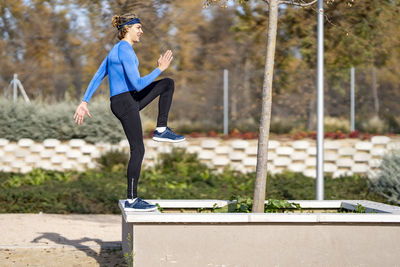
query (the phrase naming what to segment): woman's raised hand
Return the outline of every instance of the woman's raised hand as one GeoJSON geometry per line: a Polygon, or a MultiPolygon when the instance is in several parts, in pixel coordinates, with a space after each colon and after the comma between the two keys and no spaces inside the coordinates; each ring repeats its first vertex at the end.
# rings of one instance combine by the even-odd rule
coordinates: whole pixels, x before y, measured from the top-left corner
{"type": "Polygon", "coordinates": [[[87,105],[88,103],[84,101],[83,100],[77,108],[73,118],[78,125],[82,125],[83,124],[83,120],[86,113],[90,118],[91,116],[91,115],[88,109],[87,105]]]}
{"type": "Polygon", "coordinates": [[[171,50],[167,50],[164,55],[160,55],[160,58],[158,60],[158,68],[162,71],[166,70],[169,66],[173,58],[171,50]]]}

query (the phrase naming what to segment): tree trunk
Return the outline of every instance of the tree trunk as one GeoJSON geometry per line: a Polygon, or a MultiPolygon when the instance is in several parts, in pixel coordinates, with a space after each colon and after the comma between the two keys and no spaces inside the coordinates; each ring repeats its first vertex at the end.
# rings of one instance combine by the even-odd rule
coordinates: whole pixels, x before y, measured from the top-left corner
{"type": "Polygon", "coordinates": [[[245,60],[244,66],[243,89],[241,96],[243,100],[243,104],[242,107],[245,108],[242,112],[244,112],[241,114],[251,114],[252,108],[251,99],[250,101],[251,91],[251,73],[252,73],[250,57],[249,53],[247,53],[245,60]]]}
{"type": "Polygon", "coordinates": [[[236,68],[232,71],[234,75],[230,74],[229,73],[229,77],[234,77],[229,79],[235,81],[230,83],[234,85],[230,88],[229,93],[230,100],[229,103],[231,108],[230,111],[230,115],[232,120],[236,121],[238,118],[238,97],[237,97],[239,92],[238,91],[238,86],[234,86],[237,84],[235,74],[238,73],[238,68],[236,68]]]}
{"type": "Polygon", "coordinates": [[[378,118],[379,116],[379,105],[378,92],[377,88],[376,71],[374,65],[372,68],[372,90],[374,102],[374,108],[375,114],[378,118]]]}
{"type": "Polygon", "coordinates": [[[259,129],[258,147],[256,173],[252,213],[260,212],[264,212],[264,208],[267,173],[267,156],[271,114],[272,96],[272,87],[276,41],[278,16],[278,0],[269,0],[268,34],[266,59],[262,95],[262,110],[259,129]]]}

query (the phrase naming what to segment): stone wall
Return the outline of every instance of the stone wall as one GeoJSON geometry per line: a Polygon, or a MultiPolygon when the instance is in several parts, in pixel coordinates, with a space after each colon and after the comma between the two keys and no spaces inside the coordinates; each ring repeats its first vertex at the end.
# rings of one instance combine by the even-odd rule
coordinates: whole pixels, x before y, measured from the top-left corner
{"type": "MultiPolygon", "coordinates": [[[[26,173],[34,168],[61,170],[75,169],[80,171],[96,167],[96,159],[103,153],[111,149],[122,149],[129,152],[129,145],[126,139],[117,144],[99,143],[93,145],[79,139],[75,139],[65,142],[54,139],[48,139],[40,143],[35,142],[30,139],[22,139],[17,142],[11,142],[5,139],[0,139],[0,170],[26,173]]],[[[153,166],[159,153],[170,152],[173,147],[185,147],[189,153],[197,152],[201,161],[212,167],[220,169],[228,165],[232,168],[244,172],[255,171],[257,148],[257,140],[225,140],[214,138],[189,138],[188,141],[176,144],[156,142],[150,139],[145,140],[146,151],[143,165],[153,166]]],[[[383,155],[400,148],[400,137],[373,136],[371,140],[365,141],[355,139],[325,140],[324,147],[324,169],[326,173],[330,173],[337,177],[344,174],[364,174],[375,170],[379,165],[383,155]]],[[[278,173],[286,169],[297,172],[301,172],[308,176],[315,177],[316,153],[315,140],[305,140],[296,141],[290,140],[269,140],[268,170],[273,173],[278,173]]]]}

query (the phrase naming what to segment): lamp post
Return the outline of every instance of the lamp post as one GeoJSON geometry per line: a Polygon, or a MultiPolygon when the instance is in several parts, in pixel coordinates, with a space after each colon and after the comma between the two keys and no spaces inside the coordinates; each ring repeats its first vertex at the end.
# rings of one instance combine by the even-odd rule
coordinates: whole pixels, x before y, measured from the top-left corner
{"type": "Polygon", "coordinates": [[[316,200],[324,200],[324,149],[323,145],[324,141],[324,46],[323,48],[324,40],[324,24],[323,26],[324,18],[324,13],[323,0],[318,0],[318,25],[317,30],[318,34],[317,41],[317,158],[316,181],[316,200]]]}

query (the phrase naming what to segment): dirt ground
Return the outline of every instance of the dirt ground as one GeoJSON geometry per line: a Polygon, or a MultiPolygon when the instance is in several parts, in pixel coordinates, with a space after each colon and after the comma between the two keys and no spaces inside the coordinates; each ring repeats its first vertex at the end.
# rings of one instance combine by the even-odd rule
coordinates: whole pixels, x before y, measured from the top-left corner
{"type": "Polygon", "coordinates": [[[0,214],[0,266],[85,266],[125,266],[124,259],[121,248],[121,215],[76,215],[40,214],[0,214]]]}

